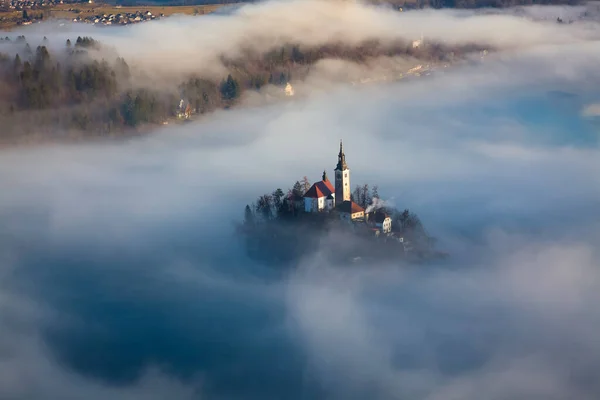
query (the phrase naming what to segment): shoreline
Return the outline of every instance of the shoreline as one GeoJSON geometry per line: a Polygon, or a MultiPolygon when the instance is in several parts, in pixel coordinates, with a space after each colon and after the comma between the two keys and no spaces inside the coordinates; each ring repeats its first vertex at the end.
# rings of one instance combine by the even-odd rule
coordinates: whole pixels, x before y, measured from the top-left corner
{"type": "MultiPolygon", "coordinates": [[[[10,150],[30,148],[53,145],[76,145],[96,143],[113,143],[117,141],[126,141],[154,134],[159,134],[163,131],[173,126],[177,127],[198,122],[212,116],[216,113],[231,110],[253,109],[284,104],[297,98],[306,100],[307,96],[297,96],[287,97],[283,94],[280,98],[272,97],[268,100],[266,99],[257,104],[246,104],[242,103],[229,108],[218,108],[207,113],[195,114],[188,119],[180,119],[176,117],[172,117],[166,120],[167,124],[154,124],[148,123],[132,128],[127,128],[115,134],[106,135],[96,134],[87,136],[81,135],[81,131],[73,131],[73,135],[66,133],[62,135],[50,135],[46,138],[41,134],[35,134],[21,140],[13,141],[0,141],[0,152],[10,150]]],[[[368,86],[409,82],[417,79],[430,78],[439,70],[445,70],[453,65],[449,63],[437,65],[429,63],[419,68],[411,68],[417,74],[390,71],[389,75],[383,78],[364,78],[358,81],[350,81],[333,85],[336,87],[343,88],[357,88],[368,86]]]]}

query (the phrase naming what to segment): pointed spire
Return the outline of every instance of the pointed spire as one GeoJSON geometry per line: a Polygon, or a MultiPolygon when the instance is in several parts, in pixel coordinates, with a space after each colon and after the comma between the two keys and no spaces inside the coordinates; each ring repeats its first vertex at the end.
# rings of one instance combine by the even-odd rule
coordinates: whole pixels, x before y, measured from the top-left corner
{"type": "Polygon", "coordinates": [[[336,168],[336,170],[344,170],[348,169],[345,158],[345,155],[343,151],[343,144],[341,139],[340,142],[340,151],[338,155],[338,162],[336,168]]]}

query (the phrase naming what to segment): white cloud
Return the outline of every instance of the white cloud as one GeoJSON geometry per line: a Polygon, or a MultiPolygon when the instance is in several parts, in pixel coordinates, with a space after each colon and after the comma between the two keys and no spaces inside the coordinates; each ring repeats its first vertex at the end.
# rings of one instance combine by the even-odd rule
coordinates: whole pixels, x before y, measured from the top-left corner
{"type": "Polygon", "coordinates": [[[600,389],[592,376],[600,361],[597,342],[598,316],[598,163],[597,130],[580,117],[581,109],[597,102],[597,45],[576,26],[537,23],[506,16],[472,16],[467,12],[393,14],[356,4],[306,2],[250,5],[232,17],[181,18],[99,35],[98,39],[134,49],[127,54],[141,62],[153,62],[146,39],[156,37],[155,48],[164,56],[181,61],[180,68],[200,68],[218,52],[236,51],[248,38],[257,41],[268,31],[255,23],[261,20],[273,32],[318,44],[340,33],[351,43],[371,35],[389,39],[424,29],[429,37],[449,32],[449,42],[475,36],[508,48],[480,65],[464,66],[429,79],[352,87],[334,84],[313,90],[337,74],[379,71],[379,64],[360,67],[327,60],[316,68],[323,71],[295,89],[307,95],[261,107],[218,112],[203,120],[124,142],[4,150],[0,155],[0,375],[0,397],[71,398],[196,398],[201,389],[209,397],[354,397],[453,399],[597,398],[600,389]],[[353,183],[378,183],[381,196],[416,212],[451,257],[445,264],[412,268],[386,264],[364,269],[331,265],[316,248],[296,271],[279,274],[245,258],[240,244],[231,242],[232,222],[242,217],[243,206],[262,193],[280,187],[285,190],[305,174],[313,181],[335,166],[339,138],[343,138],[353,183]],[[110,365],[116,373],[131,368],[142,377],[118,386],[105,370],[110,365]],[[76,344],[105,345],[99,354],[77,352],[76,344]],[[220,28],[218,42],[200,34],[214,25],[220,28]],[[68,344],[74,355],[55,342],[48,325],[68,344]],[[90,372],[72,359],[98,362],[90,372]],[[128,32],[129,40],[121,43],[121,32],[128,32]]]}

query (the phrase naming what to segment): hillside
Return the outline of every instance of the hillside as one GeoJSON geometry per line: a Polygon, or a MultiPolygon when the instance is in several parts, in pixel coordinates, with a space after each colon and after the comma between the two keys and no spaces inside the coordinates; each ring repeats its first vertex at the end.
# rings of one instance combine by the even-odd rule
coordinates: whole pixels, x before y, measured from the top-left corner
{"type": "MultiPolygon", "coordinates": [[[[217,109],[238,106],[248,93],[258,93],[270,88],[282,93],[288,82],[302,82],[329,60],[359,68],[384,59],[402,58],[413,62],[442,63],[462,59],[483,49],[478,46],[460,46],[450,47],[434,43],[415,47],[403,40],[387,44],[371,41],[355,47],[333,44],[311,47],[289,44],[260,54],[247,50],[234,57],[222,57],[222,63],[229,72],[220,79],[196,74],[175,77],[180,83],[158,90],[152,86],[140,85],[139,77],[144,75],[144,71],[130,68],[126,60],[117,56],[113,59],[97,59],[94,52],[103,46],[92,38],[74,38],[66,43],[63,51],[51,53],[44,43],[30,45],[24,36],[0,40],[0,124],[5,127],[0,135],[2,144],[130,135],[146,126],[184,120],[194,115],[202,115],[217,109]],[[4,44],[9,49],[19,48],[19,54],[13,58],[1,52],[4,44]]],[[[331,79],[350,79],[341,72],[333,70],[331,79]]],[[[367,74],[372,68],[365,68],[367,74]]]]}

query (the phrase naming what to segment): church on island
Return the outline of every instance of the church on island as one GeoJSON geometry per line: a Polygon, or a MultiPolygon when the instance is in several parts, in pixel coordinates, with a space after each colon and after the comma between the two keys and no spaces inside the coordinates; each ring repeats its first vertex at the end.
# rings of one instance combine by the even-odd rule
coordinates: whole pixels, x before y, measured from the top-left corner
{"type": "Polygon", "coordinates": [[[385,233],[391,233],[392,220],[388,215],[378,210],[370,213],[351,199],[350,170],[346,162],[342,141],[340,141],[340,148],[338,156],[338,161],[334,173],[334,186],[329,180],[325,170],[323,173],[322,180],[314,183],[304,195],[304,211],[310,213],[337,211],[341,219],[351,222],[366,222],[373,226],[374,231],[385,233]]]}

